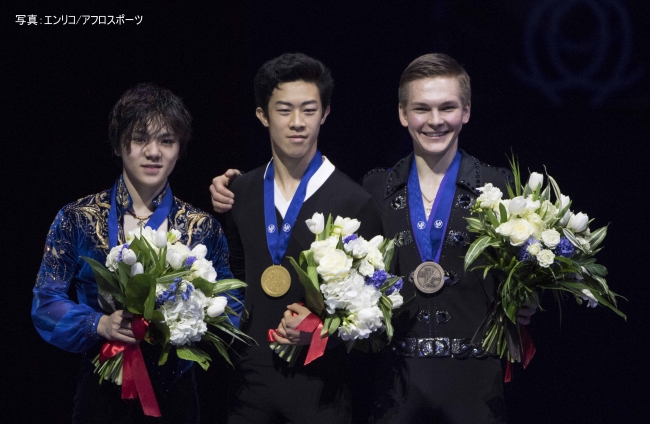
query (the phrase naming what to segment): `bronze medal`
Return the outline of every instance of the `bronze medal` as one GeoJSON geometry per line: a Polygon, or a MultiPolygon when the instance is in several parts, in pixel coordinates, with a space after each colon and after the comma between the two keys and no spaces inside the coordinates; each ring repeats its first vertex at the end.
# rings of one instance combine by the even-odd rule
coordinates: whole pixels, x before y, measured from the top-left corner
{"type": "Polygon", "coordinates": [[[413,280],[418,290],[424,293],[431,294],[440,290],[444,284],[444,270],[439,264],[431,261],[422,262],[415,270],[413,280]]]}
{"type": "Polygon", "coordinates": [[[287,293],[291,284],[291,278],[287,269],[279,265],[272,265],[265,270],[261,278],[261,284],[263,289],[266,294],[272,297],[280,297],[287,293]]]}

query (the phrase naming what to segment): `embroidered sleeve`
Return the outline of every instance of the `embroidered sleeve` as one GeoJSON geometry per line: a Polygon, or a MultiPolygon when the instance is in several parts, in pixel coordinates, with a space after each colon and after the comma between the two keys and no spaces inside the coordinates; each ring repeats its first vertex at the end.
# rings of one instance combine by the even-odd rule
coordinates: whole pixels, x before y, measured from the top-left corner
{"type": "Polygon", "coordinates": [[[96,332],[97,323],[102,314],[85,304],[79,304],[71,300],[68,295],[71,282],[79,270],[77,243],[79,228],[63,209],[57,216],[50,228],[46,241],[43,258],[35,286],[33,290],[32,317],[33,322],[40,335],[47,341],[62,349],[73,352],[82,352],[88,349],[100,338],[96,332]]]}

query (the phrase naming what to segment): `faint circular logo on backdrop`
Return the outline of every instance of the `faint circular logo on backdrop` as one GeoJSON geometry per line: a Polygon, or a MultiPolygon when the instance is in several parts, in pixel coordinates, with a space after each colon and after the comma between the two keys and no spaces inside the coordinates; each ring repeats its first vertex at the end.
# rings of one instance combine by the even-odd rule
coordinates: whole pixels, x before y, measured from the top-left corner
{"type": "Polygon", "coordinates": [[[577,89],[590,93],[592,106],[598,106],[612,94],[638,81],[642,75],[642,69],[638,67],[632,71],[629,68],[633,46],[632,27],[628,11],[620,2],[613,0],[542,0],[533,6],[524,29],[524,66],[514,65],[511,70],[521,80],[539,90],[554,104],[559,105],[563,104],[563,94],[568,90],[577,89]]]}

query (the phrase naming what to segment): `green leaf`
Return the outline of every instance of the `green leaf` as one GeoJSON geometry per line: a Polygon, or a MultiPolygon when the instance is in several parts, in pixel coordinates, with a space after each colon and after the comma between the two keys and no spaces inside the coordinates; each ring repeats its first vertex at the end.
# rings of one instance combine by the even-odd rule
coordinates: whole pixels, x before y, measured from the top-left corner
{"type": "Polygon", "coordinates": [[[175,272],[166,274],[157,278],[156,277],[156,282],[161,284],[165,284],[170,283],[175,279],[178,278],[182,278],[192,273],[189,270],[180,268],[183,270],[175,272]]]}
{"type": "Polygon", "coordinates": [[[598,229],[591,233],[590,238],[589,236],[589,241],[592,251],[599,246],[604,239],[607,233],[608,226],[604,226],[604,227],[598,229]]]}
{"type": "Polygon", "coordinates": [[[213,295],[214,295],[228,291],[247,287],[247,285],[244,281],[236,279],[222,279],[224,280],[219,280],[214,284],[213,295]]]}
{"type": "MultiPolygon", "coordinates": [[[[98,290],[100,293],[104,293],[113,297],[120,305],[116,305],[117,309],[120,309],[124,303],[124,298],[121,286],[114,274],[106,269],[104,265],[91,258],[82,256],[81,258],[88,262],[92,270],[98,286],[98,290]]],[[[105,311],[108,312],[115,312],[113,311],[105,311]]]]}
{"type": "Polygon", "coordinates": [[[165,364],[168,358],[169,352],[171,348],[171,344],[167,343],[165,343],[162,348],[161,354],[158,363],[159,367],[160,366],[165,364]]]}
{"type": "Polygon", "coordinates": [[[465,272],[469,267],[475,260],[490,244],[491,237],[487,236],[481,236],[470,245],[466,254],[465,259],[464,266],[465,272]]]}
{"type": "Polygon", "coordinates": [[[207,353],[193,345],[188,346],[177,346],[176,351],[179,358],[196,362],[206,371],[209,367],[210,358],[207,353]]]}
{"type": "Polygon", "coordinates": [[[383,248],[383,259],[386,271],[387,270],[389,270],[391,265],[394,253],[394,239],[389,239],[391,240],[386,241],[386,239],[383,248]]]}
{"type": "Polygon", "coordinates": [[[485,214],[488,218],[493,228],[494,226],[495,230],[500,224],[499,220],[497,220],[496,216],[492,210],[488,209],[487,209],[483,211],[485,212],[485,214]]]}
{"type": "Polygon", "coordinates": [[[206,332],[202,337],[202,339],[210,342],[214,345],[221,357],[232,366],[232,363],[229,357],[226,346],[220,338],[214,334],[210,332],[206,332]]]}
{"type": "MultiPolygon", "coordinates": [[[[315,270],[315,262],[307,268],[312,268],[316,276],[313,280],[308,273],[304,271],[292,257],[287,257],[294,268],[298,276],[300,283],[304,286],[306,295],[305,297],[306,307],[316,314],[320,316],[324,309],[323,297],[320,291],[317,274],[315,270]]],[[[305,259],[308,263],[310,258],[313,263],[313,252],[309,257],[305,256],[305,259]]]]}
{"type": "Polygon", "coordinates": [[[200,277],[196,277],[190,282],[196,289],[201,290],[206,297],[212,297],[214,289],[215,283],[212,283],[200,277]]]}
{"type": "Polygon", "coordinates": [[[480,232],[484,230],[484,228],[480,219],[469,217],[466,218],[468,225],[467,229],[471,232],[480,232]]]}
{"type": "Polygon", "coordinates": [[[144,303],[144,315],[143,313],[144,318],[148,320],[151,319],[154,310],[156,298],[156,284],[154,279],[150,277],[149,282],[149,292],[147,297],[144,303]]]}
{"type": "Polygon", "coordinates": [[[501,224],[505,223],[508,219],[508,215],[504,205],[503,203],[499,203],[500,221],[501,224]]]}
{"type": "Polygon", "coordinates": [[[327,332],[330,336],[334,335],[340,326],[342,321],[341,317],[337,314],[338,315],[333,315],[331,316],[331,320],[328,327],[327,328],[327,332]]]}
{"type": "Polygon", "coordinates": [[[151,291],[151,286],[154,285],[154,295],[155,293],[155,280],[150,274],[140,274],[131,278],[126,288],[126,304],[130,312],[137,314],[144,314],[145,308],[145,303],[151,291]]]}

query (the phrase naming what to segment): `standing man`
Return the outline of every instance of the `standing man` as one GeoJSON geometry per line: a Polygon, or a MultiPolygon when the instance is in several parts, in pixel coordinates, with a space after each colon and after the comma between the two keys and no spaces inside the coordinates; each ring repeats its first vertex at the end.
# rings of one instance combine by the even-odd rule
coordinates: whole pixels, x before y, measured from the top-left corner
{"type": "MultiPolygon", "coordinates": [[[[121,387],[109,381],[101,382],[92,362],[105,341],[118,341],[128,344],[140,344],[162,417],[156,423],[199,423],[199,404],[191,361],[183,360],[172,354],[163,366],[158,366],[160,347],[137,340],[131,328],[131,312],[120,310],[106,315],[98,302],[98,287],[91,268],[82,255],[104,264],[111,248],[125,242],[125,235],[142,226],[168,231],[174,229],[180,233],[180,241],[191,248],[202,243],[207,247],[206,259],[212,260],[218,279],[232,278],[227,264],[229,255],[225,236],[218,222],[208,214],[173,196],[168,179],[179,157],[187,147],[191,133],[191,117],[182,100],[170,91],[153,84],[140,84],[124,92],[109,116],[109,138],[112,150],[122,160],[122,172],[111,188],[78,200],[63,207],[57,215],[47,236],[42,263],[33,292],[32,319],[38,333],[48,342],[66,351],[82,354],[81,370],[77,378],[77,388],[74,402],[73,423],[136,423],[149,422],[138,400],[121,399],[121,387]],[[68,297],[71,290],[75,291],[74,298],[68,297]]],[[[242,311],[240,302],[229,299],[230,306],[236,311],[242,311]]]]}
{"type": "MultiPolygon", "coordinates": [[[[393,320],[395,334],[393,347],[380,353],[378,366],[383,372],[376,375],[372,422],[390,423],[394,422],[485,423],[501,422],[505,419],[501,363],[498,358],[488,356],[479,348],[469,346],[470,340],[483,321],[495,297],[496,283],[491,276],[483,280],[481,272],[464,272],[463,259],[470,241],[465,218],[479,193],[476,189],[489,182],[506,192],[507,170],[492,167],[458,149],[460,129],[470,120],[471,93],[469,76],[455,60],[444,54],[427,54],[414,60],[403,72],[399,86],[399,119],[412,137],[413,153],[396,163],[391,169],[370,173],[364,179],[363,185],[379,204],[385,235],[396,237],[396,274],[405,275],[410,284],[405,284],[402,292],[405,299],[416,296],[416,302],[393,320]]],[[[521,310],[521,322],[526,323],[533,310],[521,310]]]]}
{"type": "Polygon", "coordinates": [[[304,223],[316,212],[354,218],[361,221],[360,233],[368,237],[381,233],[381,223],[373,200],[368,193],[337,169],[318,150],[318,134],[329,113],[333,81],[329,70],[320,62],[303,54],[285,54],[265,63],[259,70],[255,78],[256,115],[262,124],[269,129],[272,157],[270,162],[234,180],[231,187],[237,201],[228,218],[227,236],[231,252],[231,265],[234,275],[248,282],[245,294],[245,306],[250,315],[242,323],[242,329],[255,339],[259,345],[247,347],[238,362],[236,375],[238,379],[233,408],[229,416],[229,423],[305,422],[316,423],[345,423],[351,420],[348,360],[343,344],[328,348],[322,357],[304,366],[306,348],[298,358],[294,367],[290,367],[269,348],[268,330],[279,327],[274,340],[284,344],[309,344],[312,334],[294,330],[311,311],[295,303],[304,300],[305,292],[287,258],[298,258],[301,251],[309,249],[315,237],[304,223]]]}

